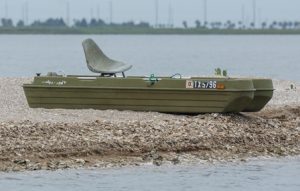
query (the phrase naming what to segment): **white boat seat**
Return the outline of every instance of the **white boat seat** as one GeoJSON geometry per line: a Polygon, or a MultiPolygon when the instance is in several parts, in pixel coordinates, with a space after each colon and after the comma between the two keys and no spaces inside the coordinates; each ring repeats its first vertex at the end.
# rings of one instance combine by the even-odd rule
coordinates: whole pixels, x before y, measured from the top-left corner
{"type": "Polygon", "coordinates": [[[111,59],[107,57],[94,41],[91,39],[85,39],[82,44],[85,54],[87,65],[90,71],[97,73],[101,73],[103,75],[114,75],[117,73],[123,73],[123,77],[124,76],[124,72],[132,68],[132,65],[128,65],[122,62],[116,61],[111,59]]]}

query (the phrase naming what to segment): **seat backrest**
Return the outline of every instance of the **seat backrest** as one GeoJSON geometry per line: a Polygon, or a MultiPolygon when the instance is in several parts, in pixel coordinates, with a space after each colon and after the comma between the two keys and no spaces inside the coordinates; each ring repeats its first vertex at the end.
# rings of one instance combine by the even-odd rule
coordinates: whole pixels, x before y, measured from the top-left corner
{"type": "Polygon", "coordinates": [[[132,66],[118,61],[113,60],[107,57],[94,41],[91,39],[85,39],[82,44],[85,54],[87,65],[90,71],[98,73],[109,74],[121,73],[126,71],[130,69],[132,66]]]}

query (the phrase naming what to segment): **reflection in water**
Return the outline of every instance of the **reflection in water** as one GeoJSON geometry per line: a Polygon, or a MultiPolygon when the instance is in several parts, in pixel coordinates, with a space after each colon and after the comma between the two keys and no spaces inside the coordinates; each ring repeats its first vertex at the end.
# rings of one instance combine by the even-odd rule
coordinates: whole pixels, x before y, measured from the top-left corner
{"type": "Polygon", "coordinates": [[[211,165],[172,166],[155,167],[153,166],[131,167],[114,169],[76,170],[72,170],[48,172],[43,171],[35,172],[9,173],[4,173],[0,174],[0,180],[1,190],[11,191],[22,190],[37,190],[41,191],[60,190],[66,191],[83,190],[138,190],[170,190],[174,191],[189,190],[221,190],[233,191],[238,190],[300,190],[300,184],[299,180],[300,174],[300,157],[295,158],[260,160],[255,160],[245,163],[235,163],[211,165]]]}

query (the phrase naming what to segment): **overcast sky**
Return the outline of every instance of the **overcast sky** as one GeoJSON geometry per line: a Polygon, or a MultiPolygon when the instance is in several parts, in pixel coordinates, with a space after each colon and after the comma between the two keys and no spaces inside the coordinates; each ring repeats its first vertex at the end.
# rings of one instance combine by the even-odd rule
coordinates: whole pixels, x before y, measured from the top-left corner
{"type": "MultiPolygon", "coordinates": [[[[97,17],[99,16],[106,21],[109,22],[110,18],[110,0],[4,0],[0,0],[0,17],[5,17],[5,15],[16,20],[23,19],[22,7],[26,1],[29,3],[29,12],[28,17],[30,22],[36,19],[44,20],[50,17],[61,17],[65,19],[67,18],[67,1],[70,5],[70,20],[82,18],[84,17],[89,19],[92,16],[97,17]]],[[[203,20],[203,0],[159,0],[159,23],[169,23],[169,7],[172,7],[174,24],[178,26],[185,20],[192,24],[196,19],[203,20]]],[[[155,0],[112,0],[113,8],[113,22],[134,21],[145,21],[155,24],[155,0]]],[[[237,21],[242,20],[242,12],[244,6],[244,20],[250,22],[253,18],[252,0],[207,0],[208,8],[208,13],[207,15],[208,21],[223,21],[230,20],[237,21]]],[[[300,20],[300,0],[256,0],[257,8],[257,21],[290,20],[300,20]]]]}

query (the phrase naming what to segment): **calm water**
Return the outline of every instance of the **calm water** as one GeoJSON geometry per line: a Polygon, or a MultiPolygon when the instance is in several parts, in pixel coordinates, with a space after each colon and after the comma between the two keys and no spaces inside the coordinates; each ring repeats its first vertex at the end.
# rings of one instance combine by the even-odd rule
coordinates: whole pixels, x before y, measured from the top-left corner
{"type": "Polygon", "coordinates": [[[46,73],[49,71],[62,71],[67,74],[90,74],[86,66],[84,55],[81,45],[82,40],[89,37],[94,39],[102,48],[106,54],[115,59],[120,60],[133,65],[135,67],[127,73],[130,75],[149,75],[153,73],[157,75],[171,75],[175,73],[181,73],[186,76],[199,75],[212,75],[215,68],[220,67],[228,70],[230,75],[260,76],[300,81],[300,36],[174,36],[163,36],[109,35],[99,36],[73,35],[46,35],[38,36],[22,35],[18,36],[10,35],[0,35],[0,76],[31,76],[38,72],[46,73]]]}
{"type": "Polygon", "coordinates": [[[45,191],[60,190],[67,191],[100,190],[122,190],[126,191],[139,190],[161,190],[180,191],[184,190],[229,191],[251,190],[268,191],[300,191],[300,158],[286,159],[279,160],[275,159],[253,161],[241,164],[211,165],[180,166],[146,167],[125,168],[117,169],[95,170],[75,170],[48,172],[33,172],[0,174],[0,190],[11,191],[45,191]]]}

